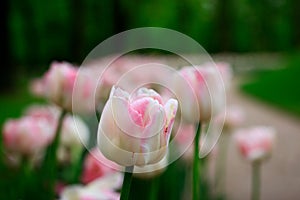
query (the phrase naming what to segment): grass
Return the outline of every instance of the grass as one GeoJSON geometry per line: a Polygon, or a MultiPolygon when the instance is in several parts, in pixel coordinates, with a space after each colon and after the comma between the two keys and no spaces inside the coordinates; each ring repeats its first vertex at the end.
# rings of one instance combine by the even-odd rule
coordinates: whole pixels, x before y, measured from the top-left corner
{"type": "Polygon", "coordinates": [[[286,57],[286,61],[280,66],[278,70],[270,70],[258,71],[252,74],[253,76],[250,82],[242,85],[242,90],[262,100],[287,111],[300,117],[300,88],[299,90],[300,82],[300,58],[299,53],[295,55],[291,55],[286,57]]]}

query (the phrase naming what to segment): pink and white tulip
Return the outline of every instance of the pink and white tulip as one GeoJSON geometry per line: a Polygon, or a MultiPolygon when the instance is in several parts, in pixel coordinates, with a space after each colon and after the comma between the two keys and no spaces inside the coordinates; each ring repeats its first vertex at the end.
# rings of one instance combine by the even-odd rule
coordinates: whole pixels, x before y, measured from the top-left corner
{"type": "Polygon", "coordinates": [[[9,120],[4,124],[3,133],[3,137],[4,145],[8,151],[10,151],[14,153],[18,153],[22,155],[29,156],[33,156],[37,153],[39,153],[45,149],[49,145],[53,138],[54,132],[54,128],[50,122],[44,118],[38,118],[30,116],[26,116],[16,120],[9,120]]]}
{"type": "Polygon", "coordinates": [[[104,108],[100,121],[98,131],[98,146],[105,157],[123,166],[134,166],[132,165],[142,166],[159,162],[166,154],[170,136],[177,109],[177,101],[174,99],[170,99],[164,104],[160,95],[153,90],[144,88],[142,88],[130,95],[121,89],[113,87],[111,91],[109,99],[104,108]]]}
{"type": "Polygon", "coordinates": [[[68,111],[74,111],[78,112],[82,113],[86,113],[90,112],[94,110],[94,105],[91,104],[93,96],[93,91],[95,87],[94,83],[89,73],[82,72],[78,73],[79,69],[66,62],[53,62],[43,78],[42,77],[43,86],[38,86],[43,88],[43,96],[47,97],[51,101],[61,107],[68,111]],[[75,104],[75,111],[72,104],[72,103],[75,104]],[[76,92],[73,91],[76,90],[76,92]]]}
{"type": "MultiPolygon", "coordinates": [[[[57,155],[60,162],[68,163],[74,160],[79,156],[84,144],[87,144],[90,135],[89,130],[87,126],[81,118],[75,115],[71,115],[67,114],[64,118],[60,136],[60,141],[57,155]]],[[[47,120],[53,128],[53,135],[58,122],[60,112],[58,107],[54,106],[44,105],[32,105],[25,110],[25,115],[30,116],[38,120],[43,119],[47,120]]]]}
{"type": "Polygon", "coordinates": [[[166,154],[166,155],[163,159],[156,163],[151,165],[147,165],[142,167],[135,166],[134,171],[134,176],[143,179],[150,179],[157,176],[161,175],[165,170],[169,163],[168,162],[168,154],[166,154]]]}
{"type": "Polygon", "coordinates": [[[275,131],[273,128],[269,127],[257,126],[259,127],[255,127],[247,129],[241,129],[236,133],[235,138],[238,148],[243,157],[250,161],[256,161],[261,160],[270,156],[274,145],[275,135],[275,131]]]}
{"type": "Polygon", "coordinates": [[[222,78],[220,72],[216,66],[212,64],[204,64],[203,66],[189,67],[185,67],[179,71],[179,76],[175,76],[173,85],[175,93],[180,102],[181,110],[183,118],[186,121],[194,124],[200,121],[204,122],[210,120],[211,117],[217,114],[224,109],[225,105],[225,90],[222,78]]]}

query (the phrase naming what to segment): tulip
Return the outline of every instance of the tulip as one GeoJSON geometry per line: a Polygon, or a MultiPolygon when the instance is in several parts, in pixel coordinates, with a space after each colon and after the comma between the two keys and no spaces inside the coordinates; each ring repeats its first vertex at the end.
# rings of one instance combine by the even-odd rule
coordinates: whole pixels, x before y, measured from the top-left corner
{"type": "Polygon", "coordinates": [[[37,97],[43,97],[44,95],[44,84],[42,78],[35,78],[37,79],[32,79],[34,80],[30,81],[29,87],[29,90],[31,94],[37,97]]]}
{"type": "MultiPolygon", "coordinates": [[[[88,143],[90,133],[88,127],[80,117],[76,115],[72,116],[68,114],[63,119],[62,129],[60,131],[60,138],[58,150],[57,155],[59,161],[64,163],[76,160],[79,155],[80,157],[80,151],[82,151],[83,145],[88,143]]],[[[57,122],[59,118],[59,111],[58,107],[54,106],[36,105],[32,105],[25,110],[25,115],[33,117],[37,119],[42,118],[49,121],[52,127],[57,127],[57,122]]],[[[53,135],[54,138],[54,132],[53,135]]]]}
{"type": "Polygon", "coordinates": [[[78,159],[81,155],[80,153],[85,145],[88,143],[89,137],[90,135],[89,130],[87,126],[81,118],[75,115],[74,116],[68,115],[64,118],[60,136],[60,141],[57,154],[59,162],[73,162],[78,159]]]}
{"type": "Polygon", "coordinates": [[[231,81],[233,76],[233,73],[232,68],[229,63],[223,62],[217,62],[215,63],[218,70],[219,71],[224,83],[225,88],[228,89],[229,89],[231,85],[231,81]]]}
{"type": "Polygon", "coordinates": [[[109,99],[104,108],[100,121],[98,131],[98,146],[105,157],[123,166],[142,166],[159,162],[166,154],[170,136],[177,109],[177,101],[174,99],[170,99],[164,105],[160,95],[153,90],[144,88],[142,88],[130,95],[121,89],[113,87],[111,91],[109,99]]]}
{"type": "Polygon", "coordinates": [[[225,109],[227,110],[222,112],[216,117],[216,123],[223,123],[223,119],[224,121],[224,123],[223,132],[227,133],[232,131],[239,126],[243,125],[242,124],[245,120],[245,114],[241,108],[237,106],[229,106],[225,109]]]}
{"type": "Polygon", "coordinates": [[[54,128],[49,121],[43,118],[37,118],[29,116],[24,117],[19,119],[13,120],[9,120],[4,124],[3,133],[3,137],[4,145],[8,151],[31,157],[44,150],[48,146],[51,141],[53,137],[54,132],[54,128]]]}
{"type": "Polygon", "coordinates": [[[273,128],[269,127],[257,126],[259,127],[255,127],[247,129],[241,129],[237,131],[235,137],[237,145],[243,157],[250,161],[255,161],[262,160],[270,156],[272,151],[275,138],[275,131],[273,128]]]}
{"type": "Polygon", "coordinates": [[[193,125],[189,124],[182,123],[180,126],[174,139],[177,145],[178,149],[179,152],[183,154],[183,159],[187,162],[192,162],[194,153],[193,144],[193,140],[195,136],[195,128],[193,125]]]}
{"type": "Polygon", "coordinates": [[[55,126],[59,117],[60,112],[58,107],[57,106],[49,105],[43,105],[35,104],[28,106],[25,110],[24,115],[34,117],[38,119],[41,118],[43,118],[47,120],[55,126]]]}
{"type": "Polygon", "coordinates": [[[61,200],[79,200],[77,199],[84,200],[117,200],[121,197],[120,196],[115,190],[119,188],[121,184],[122,178],[121,174],[119,173],[113,173],[115,174],[110,174],[103,177],[97,179],[85,186],[79,185],[73,185],[65,187],[61,194],[60,199],[61,200]]]}
{"type": "Polygon", "coordinates": [[[136,166],[134,169],[134,176],[140,178],[145,179],[149,179],[154,178],[162,174],[165,170],[168,164],[168,153],[163,159],[156,163],[151,165],[148,165],[141,167],[136,166]]]}
{"type": "Polygon", "coordinates": [[[173,85],[174,89],[176,95],[180,101],[181,110],[183,119],[189,123],[198,123],[199,121],[204,122],[208,121],[211,117],[223,110],[225,106],[225,91],[222,79],[219,69],[213,65],[206,64],[202,66],[190,67],[185,67],[180,70],[179,73],[180,76],[175,76],[173,85]]]}
{"type": "Polygon", "coordinates": [[[260,197],[260,168],[262,161],[270,156],[274,145],[275,135],[275,131],[273,128],[269,127],[257,126],[259,127],[255,127],[247,129],[242,129],[238,131],[235,136],[236,142],[239,149],[244,158],[251,161],[252,167],[252,187],[251,200],[258,200],[260,197]]]}
{"type": "Polygon", "coordinates": [[[93,91],[95,87],[92,76],[84,70],[79,73],[79,69],[66,62],[58,63],[60,62],[53,62],[48,70],[42,79],[43,83],[43,86],[38,86],[43,88],[44,96],[54,103],[63,108],[64,110],[82,113],[89,113],[94,110],[95,105],[91,105],[93,97],[93,91]]]}
{"type": "Polygon", "coordinates": [[[95,149],[92,150],[90,154],[87,155],[84,161],[83,166],[83,170],[82,177],[81,179],[84,184],[87,184],[93,181],[98,178],[105,176],[114,172],[115,172],[113,169],[105,165],[104,160],[103,162],[102,156],[99,150],[95,148],[95,149]]]}

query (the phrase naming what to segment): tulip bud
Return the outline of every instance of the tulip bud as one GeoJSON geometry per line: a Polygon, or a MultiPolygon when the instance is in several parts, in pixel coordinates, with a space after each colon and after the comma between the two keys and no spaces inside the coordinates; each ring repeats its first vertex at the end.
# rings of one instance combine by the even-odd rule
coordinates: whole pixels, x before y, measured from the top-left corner
{"type": "Polygon", "coordinates": [[[273,148],[275,137],[275,131],[273,128],[269,127],[252,127],[254,128],[246,129],[241,129],[236,133],[235,138],[238,148],[241,153],[243,157],[250,161],[254,161],[261,160],[270,156],[273,148]]]}
{"type": "Polygon", "coordinates": [[[177,109],[177,101],[174,99],[169,99],[164,105],[161,96],[153,90],[144,88],[142,88],[130,95],[126,92],[118,88],[113,87],[111,91],[110,96],[103,110],[98,129],[98,147],[105,157],[123,166],[134,166],[132,165],[142,166],[159,162],[166,154],[170,136],[177,109]]]}

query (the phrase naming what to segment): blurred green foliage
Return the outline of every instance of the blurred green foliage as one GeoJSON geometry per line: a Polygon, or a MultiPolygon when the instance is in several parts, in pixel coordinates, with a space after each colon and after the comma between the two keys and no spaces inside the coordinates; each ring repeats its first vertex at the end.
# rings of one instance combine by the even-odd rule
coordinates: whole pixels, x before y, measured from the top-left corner
{"type": "Polygon", "coordinates": [[[164,27],[177,30],[194,38],[209,52],[232,51],[240,52],[257,51],[278,51],[287,50],[299,47],[299,40],[300,26],[298,25],[299,13],[297,9],[300,5],[298,0],[211,0],[155,0],[151,1],[103,0],[99,1],[93,0],[55,0],[46,2],[35,0],[11,0],[8,14],[11,51],[11,57],[15,64],[29,66],[46,66],[53,60],[68,60],[74,62],[80,62],[97,44],[116,33],[135,27],[152,26],[164,27]]]}

